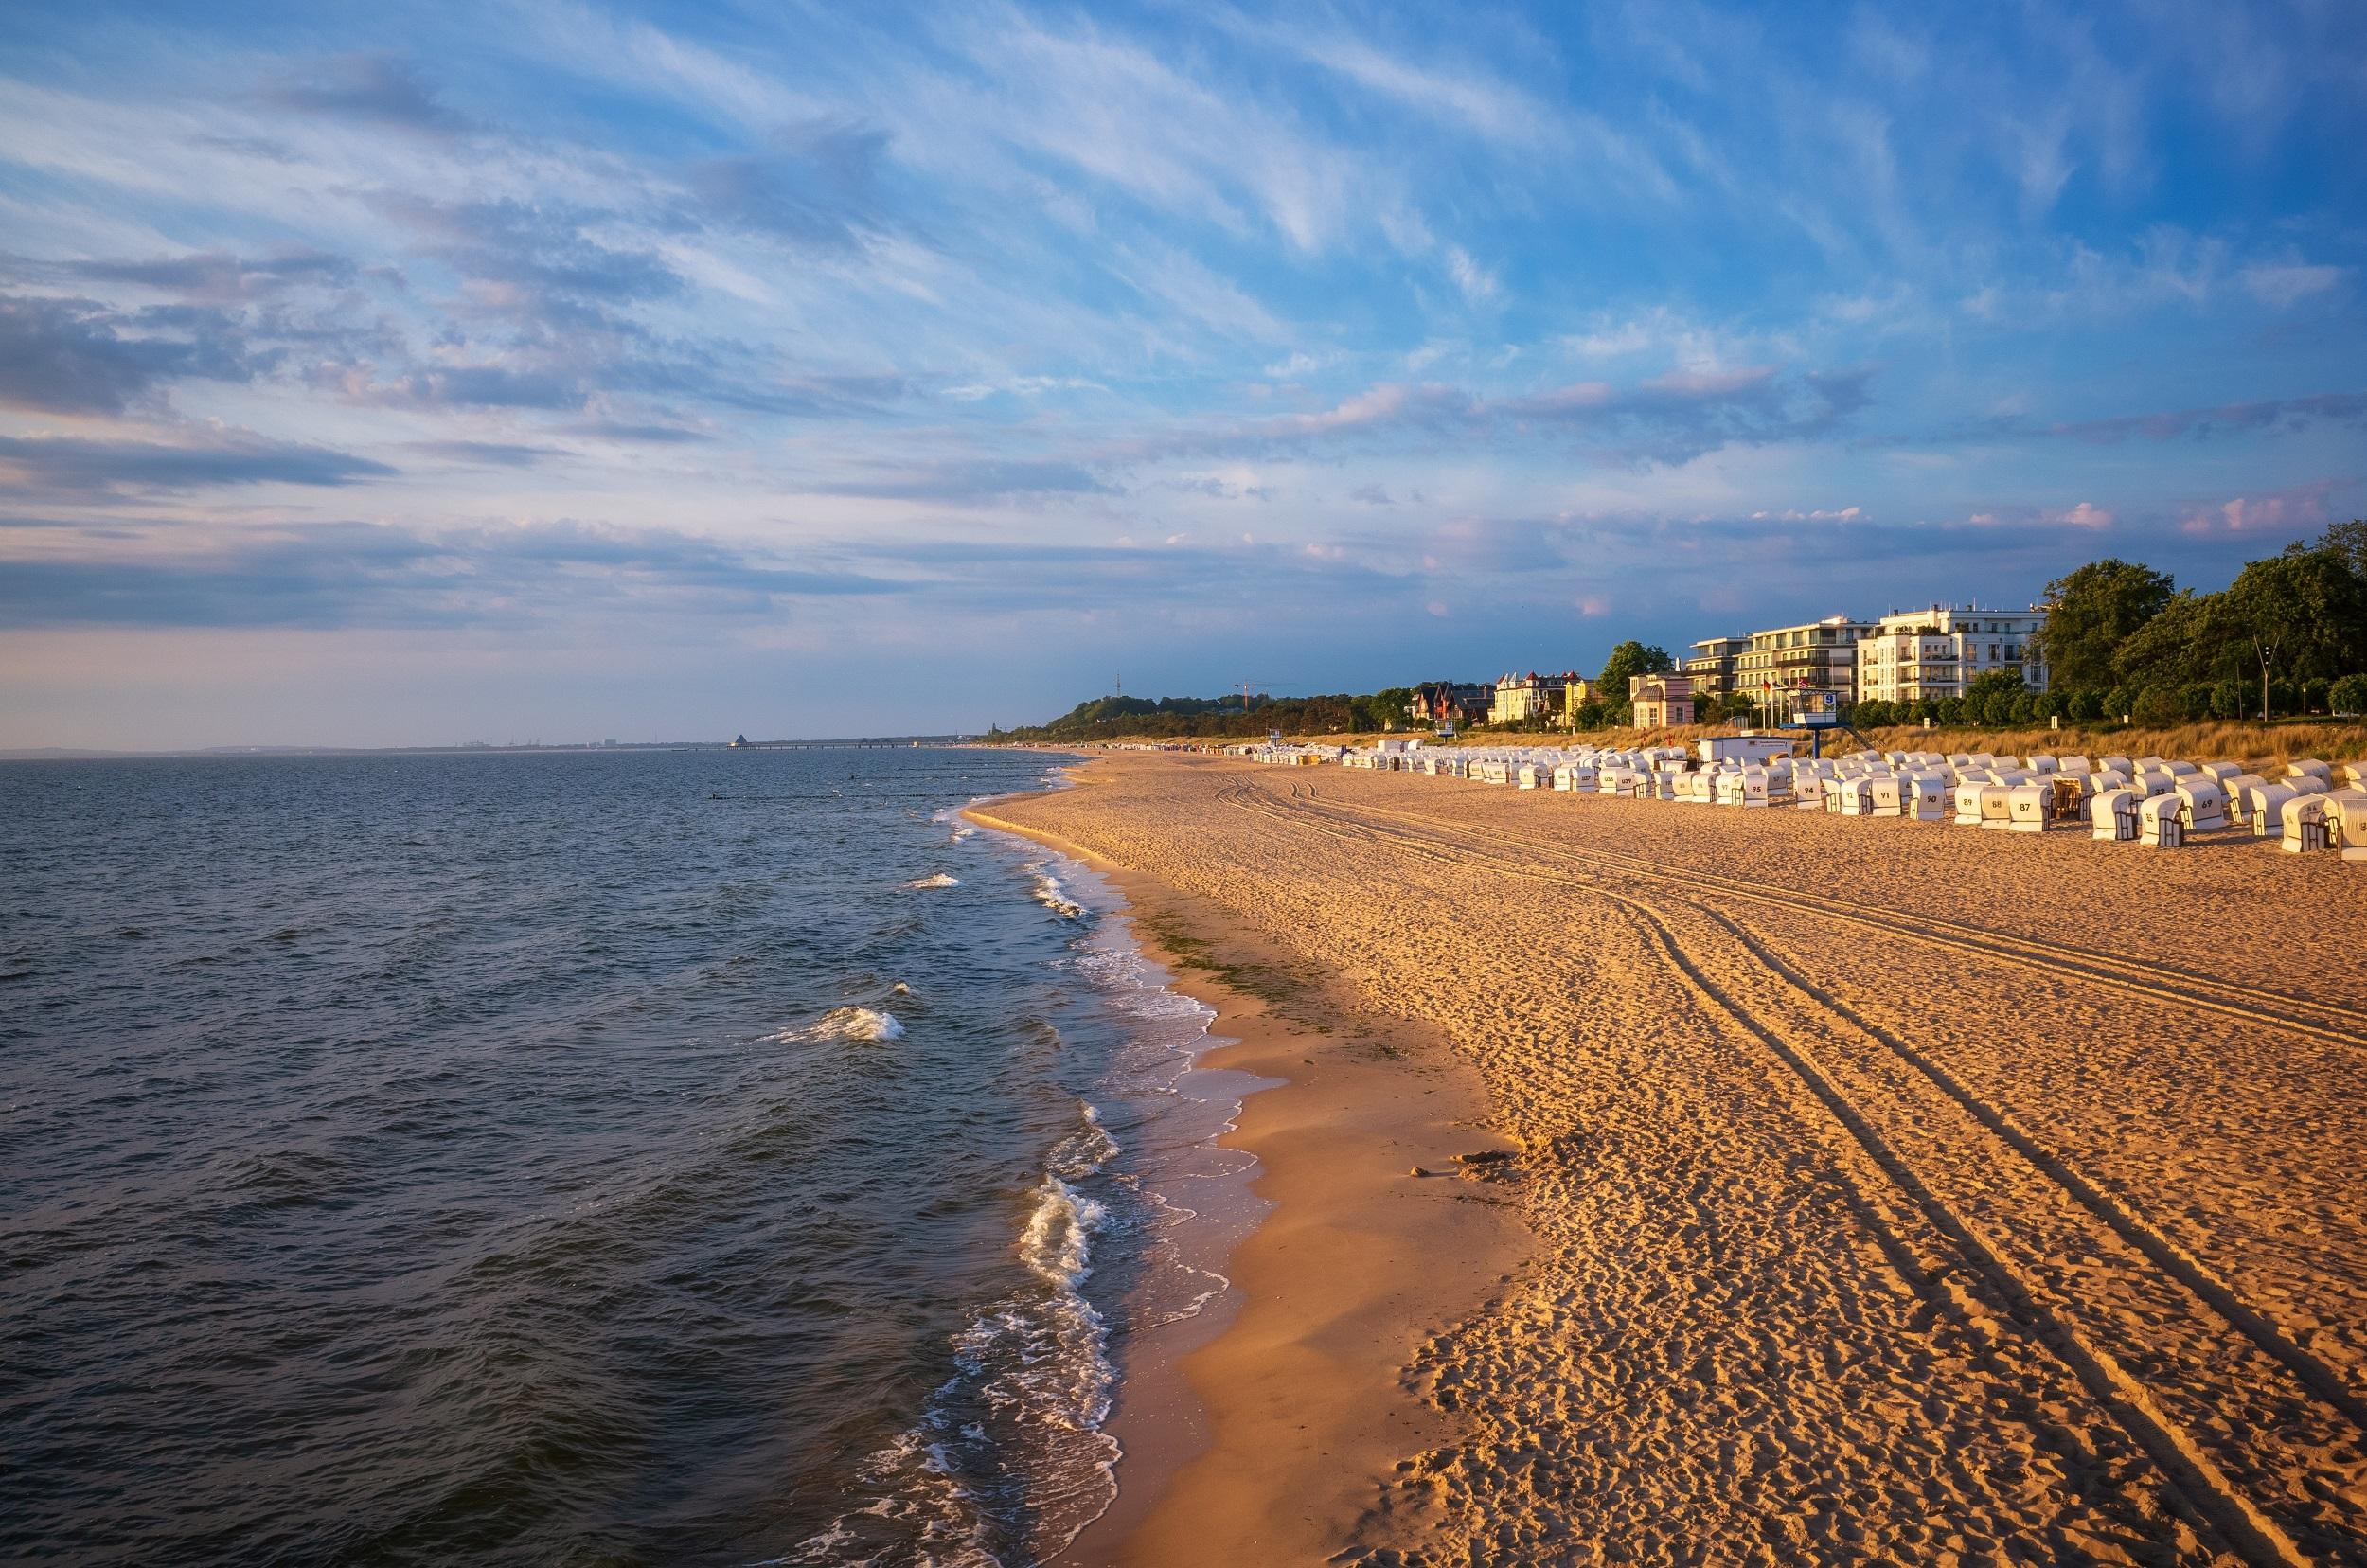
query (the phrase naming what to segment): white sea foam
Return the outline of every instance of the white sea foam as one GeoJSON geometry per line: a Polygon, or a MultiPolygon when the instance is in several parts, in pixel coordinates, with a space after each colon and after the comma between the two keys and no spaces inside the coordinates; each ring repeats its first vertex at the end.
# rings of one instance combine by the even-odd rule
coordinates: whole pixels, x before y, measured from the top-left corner
{"type": "Polygon", "coordinates": [[[1015,1292],[982,1310],[952,1340],[955,1376],[936,1391],[917,1425],[868,1457],[857,1473],[877,1497],[802,1543],[786,1560],[796,1563],[874,1565],[913,1560],[896,1541],[921,1548],[923,1562],[981,1568],[1004,1560],[1041,1560],[1062,1550],[1114,1500],[1119,1445],[1101,1429],[1111,1411],[1116,1370],[1108,1354],[1106,1324],[1080,1289],[1091,1274],[1093,1239],[1115,1223],[1107,1206],[1073,1185],[1097,1175],[1119,1149],[1091,1106],[1080,1102],[1080,1127],[1051,1149],[1015,1247],[1038,1285],[1015,1292]],[[994,1511],[977,1487],[1019,1504],[1027,1539],[1006,1542],[987,1521],[994,1511]]]}
{"type": "Polygon", "coordinates": [[[1034,898],[1062,918],[1075,919],[1084,915],[1084,907],[1068,897],[1066,889],[1056,876],[1038,863],[1028,867],[1034,878],[1034,898]]]}
{"type": "Polygon", "coordinates": [[[948,888],[959,885],[958,879],[948,873],[937,873],[909,882],[905,886],[916,889],[948,888]]]}
{"type": "Polygon", "coordinates": [[[884,1042],[901,1039],[906,1032],[903,1026],[894,1016],[876,1009],[858,1007],[843,1007],[832,1009],[813,1025],[801,1028],[785,1030],[772,1037],[775,1042],[788,1042],[838,1040],[843,1041],[884,1042]]]}

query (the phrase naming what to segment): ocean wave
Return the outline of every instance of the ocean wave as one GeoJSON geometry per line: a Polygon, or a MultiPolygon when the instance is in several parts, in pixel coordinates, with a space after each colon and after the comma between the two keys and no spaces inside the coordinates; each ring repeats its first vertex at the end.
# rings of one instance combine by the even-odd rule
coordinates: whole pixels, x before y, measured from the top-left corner
{"type": "Polygon", "coordinates": [[[909,882],[905,884],[908,888],[920,889],[948,888],[959,885],[958,879],[950,874],[941,872],[909,882]]]}
{"type": "Polygon", "coordinates": [[[894,1041],[903,1037],[906,1029],[894,1016],[880,1010],[862,1007],[843,1007],[832,1009],[813,1025],[801,1028],[786,1030],[769,1038],[783,1043],[831,1040],[875,1042],[894,1041]]]}
{"type": "Polygon", "coordinates": [[[954,1376],[937,1390],[917,1423],[863,1462],[857,1474],[876,1497],[805,1541],[784,1560],[799,1564],[878,1565],[911,1562],[974,1565],[1043,1560],[1063,1549],[1116,1498],[1117,1442],[1102,1429],[1112,1410],[1117,1371],[1108,1353],[1108,1326],[1081,1291],[1092,1271],[1094,1240],[1118,1224],[1107,1205],[1077,1189],[1119,1151],[1092,1105],[1079,1102],[1079,1128],[1050,1149],[1015,1246],[1037,1284],[993,1302],[954,1335],[954,1376]]]}
{"type": "Polygon", "coordinates": [[[1085,913],[1084,907],[1067,896],[1066,889],[1057,877],[1039,863],[1028,867],[1034,879],[1033,897],[1062,919],[1077,919],[1085,913]]]}

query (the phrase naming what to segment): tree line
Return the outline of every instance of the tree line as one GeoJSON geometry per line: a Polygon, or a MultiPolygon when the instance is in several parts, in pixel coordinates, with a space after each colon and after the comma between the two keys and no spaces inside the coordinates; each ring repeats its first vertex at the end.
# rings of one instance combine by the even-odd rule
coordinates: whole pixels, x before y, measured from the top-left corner
{"type": "Polygon", "coordinates": [[[1379,693],[1278,698],[1263,694],[1219,698],[1105,696],[1089,700],[1047,723],[989,732],[988,739],[1065,743],[1122,736],[1159,739],[1261,739],[1272,729],[1290,734],[1346,733],[1406,726],[1411,688],[1395,688],[1379,693]]]}
{"type": "MultiPolygon", "coordinates": [[[[2033,641],[2049,672],[2044,689],[2027,687],[2015,670],[1984,671],[1959,696],[1906,702],[1860,701],[1848,717],[1859,727],[1922,723],[2002,727],[2132,720],[2149,725],[2326,712],[2367,714],[2367,519],[2331,525],[2318,540],[2247,564],[2228,587],[2211,594],[2179,589],[2170,576],[2135,562],[2108,559],[2082,566],[2048,585],[2046,621],[2033,641]]],[[[1260,738],[1272,729],[1290,734],[1365,733],[1415,727],[1413,687],[1389,687],[1374,693],[1282,698],[1095,698],[1046,724],[991,733],[993,739],[1066,742],[1125,735],[1156,738],[1260,738]]],[[[1627,689],[1631,676],[1675,670],[1676,661],[1665,650],[1631,639],[1615,646],[1593,685],[1591,699],[1564,716],[1529,722],[1522,729],[1625,728],[1633,721],[1627,689]]],[[[1702,723],[1751,714],[1751,697],[1736,692],[1696,705],[1702,723]]]]}
{"type": "Polygon", "coordinates": [[[2117,558],[2091,562],[2049,584],[2046,621],[2033,642],[2049,673],[2045,690],[2028,689],[2013,671],[1984,672],[1961,697],[1907,703],[1860,702],[1851,717],[1861,727],[1892,723],[2020,725],[2059,718],[2074,723],[2127,720],[2156,726],[2212,719],[2258,719],[2320,712],[2367,713],[2367,520],[2332,525],[2315,543],[2295,543],[2278,555],[2249,562],[2227,588],[2210,594],[2178,589],[2171,576],[2117,558]]]}

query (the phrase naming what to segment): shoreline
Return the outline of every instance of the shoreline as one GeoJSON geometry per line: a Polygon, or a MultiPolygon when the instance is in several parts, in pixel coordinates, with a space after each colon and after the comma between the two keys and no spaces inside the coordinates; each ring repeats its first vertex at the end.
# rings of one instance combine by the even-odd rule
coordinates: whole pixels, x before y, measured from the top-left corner
{"type": "Polygon", "coordinates": [[[1184,1568],[1216,1560],[1316,1563],[1350,1547],[1406,1459],[1450,1440],[1456,1425],[1415,1393],[1409,1369],[1425,1339],[1483,1310],[1516,1274],[1529,1242],[1516,1207],[1485,1184],[1455,1179],[1453,1155],[1498,1146],[1491,1101],[1476,1072],[1434,1031],[1381,1014],[1348,995],[1342,976],[1283,953],[1234,917],[1140,868],[1120,864],[1058,834],[997,814],[1005,804],[1056,797],[1094,784],[1088,762],[1068,769],[1069,789],[998,797],[961,810],[964,819],[1042,846],[1089,866],[1121,897],[1125,936],[1166,973],[1166,988],[1212,1008],[1211,1045],[1189,1070],[1245,1075],[1237,1121],[1217,1143],[1257,1161],[1247,1186],[1260,1209],[1247,1227],[1215,1238],[1222,1251],[1205,1265],[1228,1275],[1232,1286],[1200,1316],[1149,1330],[1130,1343],[1107,1431],[1121,1444],[1117,1500],[1054,1561],[1064,1565],[1184,1568]],[[1449,1173],[1416,1180],[1413,1167],[1449,1173]]]}
{"type": "MultiPolygon", "coordinates": [[[[1178,961],[1259,994],[1266,952],[1290,1024],[1411,1014],[1481,1078],[1515,1158],[1494,1170],[1529,1227],[1522,1264],[1461,1310],[1345,1337],[1377,1381],[1432,1402],[1454,1430],[1427,1451],[1412,1429],[1365,1450],[1325,1401],[1329,1365],[1256,1322],[1259,1256],[1314,1272],[1335,1303],[1363,1287],[1323,1272],[1387,1262],[1398,1244],[1310,1225],[1286,1165],[1328,1154],[1344,1179],[1388,1143],[1318,1100],[1357,1055],[1321,1033],[1242,1122],[1245,1147],[1270,1132],[1277,1211],[1240,1250],[1247,1311],[1189,1365],[1211,1402],[1211,1442],[1141,1526],[1098,1561],[1310,1561],[1535,1563],[2152,1561],[2188,1565],[2352,1560],[2367,1540],[2354,1501],[2367,1464],[2366,1220],[2354,1173],[2367,1158],[2367,980],[2353,960],[2367,887],[2343,866],[2223,834],[2167,855],[2057,831],[2002,847],[1996,835],[1794,811],[1680,811],[1651,801],[1488,787],[1396,772],[1274,769],[1226,757],[1113,755],[1079,772],[1086,786],[998,808],[1007,819],[1157,874],[1144,921],[1178,961]],[[2202,909],[2306,910],[2302,918],[2215,921],[2208,939],[2127,956],[2128,918],[2202,909]],[[1297,1421],[1336,1435],[1330,1471],[1224,1475],[1228,1452],[1280,1470],[1297,1421]],[[1304,1492],[1288,1517],[1251,1517],[1279,1485],[1304,1492]]],[[[1430,1290],[1438,1261],[1426,1247],[1396,1264],[1400,1284],[1430,1290]]]]}

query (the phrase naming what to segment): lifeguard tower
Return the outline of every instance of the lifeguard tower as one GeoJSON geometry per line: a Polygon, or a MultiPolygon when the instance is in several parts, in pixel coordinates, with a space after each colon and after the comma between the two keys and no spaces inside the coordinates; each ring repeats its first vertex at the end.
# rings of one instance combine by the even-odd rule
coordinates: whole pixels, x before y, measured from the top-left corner
{"type": "Polygon", "coordinates": [[[1812,757],[1821,757],[1823,735],[1835,730],[1846,732],[1870,749],[1872,744],[1844,722],[1842,714],[1842,694],[1837,688],[1806,686],[1779,690],[1772,695],[1778,727],[1806,731],[1811,741],[1812,757]]]}

